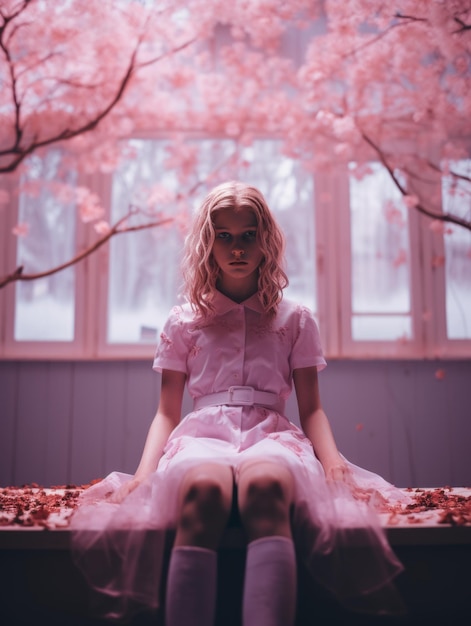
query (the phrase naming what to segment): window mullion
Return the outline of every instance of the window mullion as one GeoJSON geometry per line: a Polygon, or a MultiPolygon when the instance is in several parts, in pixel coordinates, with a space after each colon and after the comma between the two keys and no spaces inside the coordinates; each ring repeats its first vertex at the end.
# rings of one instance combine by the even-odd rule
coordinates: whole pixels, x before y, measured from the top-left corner
{"type": "Polygon", "coordinates": [[[433,336],[431,320],[432,314],[430,275],[429,267],[431,267],[430,254],[423,216],[413,209],[410,209],[408,218],[409,228],[410,276],[411,315],[412,319],[413,336],[412,343],[414,348],[413,354],[420,357],[431,356],[433,349],[433,336]]]}
{"type": "MultiPolygon", "coordinates": [[[[106,342],[107,304],[107,284],[109,265],[109,241],[88,256],[84,262],[85,283],[84,288],[85,300],[83,313],[84,325],[83,339],[84,343],[84,350],[87,357],[94,358],[104,356],[103,346],[106,342]]],[[[85,183],[98,197],[101,205],[105,211],[101,219],[110,223],[110,196],[109,192],[110,176],[99,173],[87,176],[85,183]]],[[[84,246],[89,247],[95,243],[98,236],[93,225],[86,225],[84,246]]]]}
{"type": "MultiPolygon", "coordinates": [[[[441,355],[445,346],[446,330],[445,288],[444,270],[436,260],[443,258],[444,252],[442,237],[435,235],[430,228],[432,222],[430,218],[412,209],[410,213],[411,235],[411,252],[414,256],[412,280],[413,310],[414,328],[422,340],[422,346],[421,355],[429,358],[433,358],[441,355]]],[[[436,198],[440,198],[440,180],[430,181],[430,174],[427,184],[416,182],[415,186],[419,192],[420,196],[425,198],[428,205],[439,212],[440,206],[434,206],[436,198]]]]}
{"type": "Polygon", "coordinates": [[[351,295],[350,274],[350,241],[349,232],[350,228],[348,186],[348,182],[345,167],[340,166],[328,174],[323,173],[320,177],[319,210],[319,219],[321,223],[322,242],[321,246],[323,263],[323,297],[324,305],[323,309],[327,338],[327,351],[329,355],[337,357],[342,356],[345,350],[345,341],[350,342],[351,295]]]}
{"type": "MultiPolygon", "coordinates": [[[[5,210],[0,212],[0,231],[2,234],[2,248],[3,252],[0,256],[0,271],[2,276],[7,274],[16,269],[16,255],[17,237],[12,234],[12,230],[18,222],[18,194],[13,193],[15,187],[17,187],[19,177],[17,173],[2,176],[2,187],[9,195],[9,202],[5,205],[5,210]]],[[[9,356],[12,351],[13,345],[15,306],[15,288],[16,283],[12,282],[4,287],[0,291],[0,310],[2,313],[2,318],[0,330],[1,339],[0,356],[9,356]]]]}

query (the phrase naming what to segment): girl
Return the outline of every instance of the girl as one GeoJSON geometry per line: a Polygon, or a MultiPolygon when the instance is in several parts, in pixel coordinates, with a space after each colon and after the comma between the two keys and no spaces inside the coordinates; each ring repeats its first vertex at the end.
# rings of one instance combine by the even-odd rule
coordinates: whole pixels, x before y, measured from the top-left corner
{"type": "Polygon", "coordinates": [[[174,307],[163,330],[153,366],[162,374],[160,404],[149,431],[139,465],[133,477],[115,473],[87,492],[72,521],[77,560],[95,587],[121,604],[110,612],[120,616],[137,605],[157,606],[164,528],[177,528],[167,577],[166,626],[211,625],[214,620],[217,572],[216,549],[235,502],[248,540],[243,600],[244,626],[293,625],[296,605],[296,544],[315,578],[343,601],[378,598],[402,568],[385,540],[373,508],[373,493],[397,500],[401,493],[378,476],[350,464],[338,451],[319,396],[317,372],[325,367],[316,324],[309,310],[281,298],[288,281],[282,267],[283,237],[259,190],[235,181],[217,186],[204,201],[187,238],[183,268],[188,305],[174,307]],[[294,385],[302,430],[285,418],[284,404],[294,385]],[[193,410],[180,422],[185,383],[194,402],[193,410]],[[354,556],[359,541],[363,549],[361,565],[354,556]],[[106,553],[108,568],[102,562],[106,553]]]}

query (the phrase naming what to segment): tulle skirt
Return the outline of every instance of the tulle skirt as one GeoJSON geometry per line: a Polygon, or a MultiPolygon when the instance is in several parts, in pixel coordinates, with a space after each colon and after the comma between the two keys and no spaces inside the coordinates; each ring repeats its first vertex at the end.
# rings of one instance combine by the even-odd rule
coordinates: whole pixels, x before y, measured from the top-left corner
{"type": "Polygon", "coordinates": [[[314,454],[311,444],[300,429],[283,416],[259,407],[231,407],[221,406],[202,409],[189,414],[172,433],[156,471],[119,504],[110,501],[110,496],[133,476],[115,471],[85,492],[71,521],[73,557],[92,588],[106,600],[101,610],[110,618],[123,618],[143,609],[158,609],[159,592],[163,569],[165,543],[170,530],[175,528],[178,516],[179,486],[185,473],[192,467],[208,460],[233,467],[236,484],[239,469],[245,461],[261,459],[285,464],[293,475],[295,488],[292,527],[298,558],[303,559],[313,579],[349,608],[379,613],[399,613],[402,607],[391,581],[403,568],[387,542],[378,514],[392,504],[407,502],[407,496],[379,476],[346,461],[350,469],[351,483],[327,482],[321,465],[314,454]]]}

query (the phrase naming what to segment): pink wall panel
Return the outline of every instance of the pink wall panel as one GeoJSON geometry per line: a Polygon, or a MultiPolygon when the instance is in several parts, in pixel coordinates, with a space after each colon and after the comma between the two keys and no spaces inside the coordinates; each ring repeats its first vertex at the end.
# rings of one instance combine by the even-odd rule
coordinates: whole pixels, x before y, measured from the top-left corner
{"type": "MultiPolygon", "coordinates": [[[[158,402],[159,376],[152,371],[150,363],[141,361],[83,362],[67,362],[1,361],[0,366],[0,485],[36,482],[44,485],[87,482],[115,470],[132,473],[137,465],[147,431],[158,402]]],[[[470,401],[471,361],[430,362],[426,361],[331,361],[320,377],[323,404],[330,418],[340,450],[353,462],[379,473],[399,486],[471,486],[471,405],[470,401]],[[436,369],[445,370],[444,378],[436,379],[436,369]]],[[[297,418],[295,402],[293,396],[286,407],[294,422],[297,418]]],[[[185,397],[184,412],[190,409],[191,401],[185,397]]]]}

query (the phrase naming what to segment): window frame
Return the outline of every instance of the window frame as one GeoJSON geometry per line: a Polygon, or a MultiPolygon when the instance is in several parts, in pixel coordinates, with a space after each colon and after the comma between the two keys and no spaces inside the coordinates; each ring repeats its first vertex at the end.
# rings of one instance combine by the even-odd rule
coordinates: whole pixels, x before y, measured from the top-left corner
{"type": "Polygon", "coordinates": [[[318,270],[323,278],[323,298],[319,297],[319,302],[324,304],[320,318],[320,326],[328,318],[329,324],[321,335],[327,338],[326,355],[336,358],[354,358],[367,359],[390,358],[423,358],[425,348],[418,311],[422,310],[422,296],[420,288],[420,259],[413,244],[414,236],[419,237],[418,215],[409,212],[408,229],[409,249],[411,257],[410,270],[410,284],[412,339],[404,342],[396,340],[353,340],[352,335],[352,303],[351,264],[346,261],[351,259],[351,221],[348,164],[339,165],[329,181],[324,174],[316,187],[320,187],[320,194],[331,198],[330,207],[327,202],[318,214],[319,231],[326,243],[322,244],[318,241],[319,256],[323,265],[333,269],[333,279],[322,269],[318,270]],[[349,253],[339,254],[339,250],[349,253]]]}
{"type": "MultiPolygon", "coordinates": [[[[352,255],[339,255],[338,250],[350,250],[350,212],[348,163],[339,163],[329,172],[312,173],[314,192],[312,209],[315,213],[317,288],[318,318],[325,353],[328,358],[383,359],[424,359],[471,358],[471,340],[447,338],[445,293],[445,267],[433,267],[432,259],[445,253],[444,235],[436,235],[427,227],[431,220],[413,209],[409,210],[409,229],[411,318],[413,337],[411,341],[360,341],[352,339],[351,328],[352,311],[351,298],[351,265],[345,260],[352,255]],[[433,315],[427,320],[425,314],[433,310],[433,315]]],[[[108,297],[108,269],[110,261],[110,247],[108,243],[75,265],[75,336],[73,341],[14,341],[15,282],[0,290],[0,309],[2,320],[0,327],[0,359],[58,360],[117,359],[151,359],[155,349],[154,343],[107,343],[108,297]]],[[[16,260],[16,239],[9,234],[17,222],[19,201],[15,192],[19,178],[18,173],[2,176],[2,187],[10,191],[10,203],[0,211],[0,247],[4,250],[0,257],[0,271],[2,275],[14,268],[16,260]]],[[[104,218],[108,221],[111,209],[112,174],[94,174],[79,177],[78,184],[87,186],[101,198],[106,211],[104,218]]],[[[83,250],[94,241],[94,229],[84,223],[76,216],[76,251],[83,250]]],[[[440,209],[442,177],[437,173],[437,186],[440,209]]],[[[150,134],[137,139],[152,139],[157,137],[150,134]]]]}
{"type": "MultiPolygon", "coordinates": [[[[108,274],[110,263],[110,241],[95,253],[88,257],[91,272],[95,278],[94,294],[91,299],[96,304],[97,311],[95,315],[96,325],[95,356],[99,359],[117,359],[121,358],[132,359],[151,359],[155,351],[155,343],[111,343],[107,342],[108,328],[108,291],[109,287],[108,274]]],[[[103,218],[111,224],[111,218],[112,186],[113,182],[112,175],[108,174],[101,176],[94,188],[102,200],[105,211],[103,218]]],[[[127,237],[131,235],[124,234],[119,236],[127,237]]]]}
{"type": "MultiPolygon", "coordinates": [[[[89,301],[88,292],[86,258],[83,262],[75,264],[74,269],[75,274],[74,287],[74,339],[70,341],[18,341],[14,339],[15,309],[16,299],[15,297],[17,282],[13,281],[0,290],[0,305],[3,312],[2,337],[0,352],[1,358],[30,359],[76,359],[82,357],[84,353],[84,347],[90,344],[90,337],[87,337],[86,308],[89,301]]],[[[9,210],[2,211],[3,222],[1,231],[5,233],[4,244],[4,265],[1,269],[3,275],[17,266],[17,243],[18,239],[8,235],[18,222],[19,210],[19,197],[15,191],[19,184],[19,174],[15,172],[7,177],[6,186],[10,193],[9,210]]],[[[75,254],[88,245],[88,236],[85,226],[76,214],[75,219],[75,254]]],[[[78,184],[83,184],[83,180],[78,180],[78,184]]]]}

